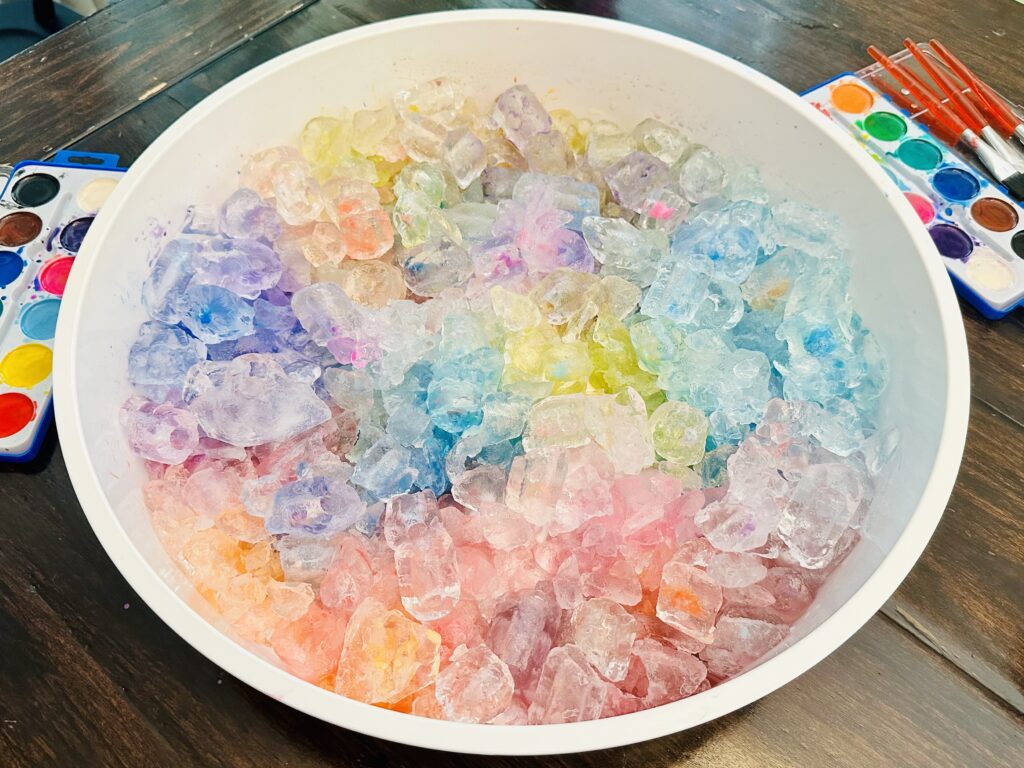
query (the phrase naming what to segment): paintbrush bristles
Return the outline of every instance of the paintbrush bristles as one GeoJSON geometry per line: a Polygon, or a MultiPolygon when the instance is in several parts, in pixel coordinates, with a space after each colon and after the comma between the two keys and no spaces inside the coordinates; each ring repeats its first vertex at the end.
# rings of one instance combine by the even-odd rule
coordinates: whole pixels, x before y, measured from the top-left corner
{"type": "MultiPolygon", "coordinates": [[[[1012,157],[1008,147],[994,147],[987,143],[948,106],[941,101],[928,86],[906,67],[895,62],[874,46],[869,46],[868,53],[880,64],[929,112],[958,136],[960,141],[974,152],[982,166],[1018,200],[1024,199],[1024,173],[1019,170],[1016,160],[1012,157]]],[[[922,61],[924,55],[912,40],[904,41],[909,51],[928,73],[933,75],[937,82],[942,82],[942,75],[935,76],[932,70],[936,71],[932,62],[922,61]]],[[[987,122],[983,118],[977,130],[989,134],[987,122]]],[[[965,110],[971,121],[975,121],[971,108],[965,110]]],[[[960,102],[950,93],[950,101],[959,106],[960,102]]],[[[956,94],[962,98],[963,94],[957,90],[956,94]]]]}
{"type": "MultiPolygon", "coordinates": [[[[913,40],[907,38],[903,41],[905,47],[946,97],[950,106],[967,124],[985,142],[1017,170],[1024,170],[1024,160],[1019,153],[1003,140],[999,134],[989,123],[988,117],[980,112],[971,99],[966,96],[958,85],[933,61],[925,53],[913,40]]],[[[941,94],[931,91],[937,98],[941,98],[941,94]]]]}

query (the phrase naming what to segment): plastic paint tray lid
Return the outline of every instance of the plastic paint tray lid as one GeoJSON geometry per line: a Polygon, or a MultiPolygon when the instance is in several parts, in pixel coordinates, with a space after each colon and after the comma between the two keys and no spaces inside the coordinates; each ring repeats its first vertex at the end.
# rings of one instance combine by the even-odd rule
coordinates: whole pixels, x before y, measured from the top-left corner
{"type": "Polygon", "coordinates": [[[475,11],[416,16],[364,27],[317,41],[272,60],[227,85],[179,119],[138,159],[96,219],[69,280],[58,324],[54,381],[58,423],[68,469],[84,510],[106,551],[142,598],[181,636],[225,670],[290,706],[358,732],[415,745],[462,752],[517,754],[572,752],[623,745],[686,729],[741,708],[796,677],[840,645],[882,605],[916,561],[942,514],[956,475],[966,433],[969,381],[965,339],[957,302],[930,240],[908,200],[886,194],[890,184],[871,158],[789,90],[733,60],[678,38],[631,25],[570,14],[505,11],[475,11]],[[630,125],[652,114],[685,127],[694,140],[755,164],[775,194],[802,201],[847,201],[840,213],[853,251],[851,288],[857,307],[891,361],[891,382],[882,402],[881,425],[898,427],[905,449],[897,457],[900,480],[879,490],[865,535],[794,629],[788,646],[746,673],[697,696],[631,715],[574,724],[535,726],[474,725],[413,717],[349,700],[295,678],[263,653],[237,642],[210,623],[207,605],[163,552],[140,502],[143,463],[129,452],[113,416],[128,393],[125,358],[144,314],[139,289],[148,267],[137,240],[157,222],[170,227],[189,203],[221,201],[230,191],[241,157],[296,136],[308,117],[344,106],[375,105],[407,85],[442,74],[456,77],[483,101],[518,81],[532,84],[549,105],[630,125]],[[747,107],[743,123],[735,119],[736,103],[747,107]],[[180,184],[181,168],[190,168],[189,185],[180,184]],[[374,77],[353,78],[351,72],[374,72],[374,77]],[[615,49],[615,58],[593,54],[615,49]],[[587,60],[583,70],[566,63],[587,60]]]}

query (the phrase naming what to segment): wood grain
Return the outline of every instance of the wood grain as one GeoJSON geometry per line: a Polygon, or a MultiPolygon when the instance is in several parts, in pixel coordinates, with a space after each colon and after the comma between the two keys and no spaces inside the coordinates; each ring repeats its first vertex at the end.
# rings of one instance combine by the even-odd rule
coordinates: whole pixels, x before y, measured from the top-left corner
{"type": "Polygon", "coordinates": [[[958,671],[888,619],[876,616],[849,642],[803,677],[746,709],[691,731],[627,748],[544,759],[484,758],[435,754],[357,735],[302,715],[232,679],[173,634],[134,594],[106,557],[73,500],[58,447],[26,473],[3,472],[0,487],[22,513],[0,516],[0,625],[0,657],[6,661],[0,679],[0,753],[11,768],[75,764],[94,766],[172,766],[365,765],[418,766],[433,760],[452,766],[675,766],[867,766],[1017,766],[1024,758],[1019,720],[958,671]]]}
{"type": "Polygon", "coordinates": [[[1020,713],[1024,713],[1024,568],[1020,559],[1024,550],[1024,469],[1018,460],[1024,450],[1024,432],[1019,425],[976,398],[973,403],[966,450],[957,485],[936,533],[923,556],[884,610],[889,615],[1020,713]]]}
{"type": "Polygon", "coordinates": [[[0,161],[43,157],[114,119],[281,20],[302,10],[311,0],[220,0],[216,2],[149,0],[127,0],[77,22],[62,33],[50,37],[3,63],[2,93],[3,130],[0,134],[0,161]]]}
{"type": "MultiPolygon", "coordinates": [[[[111,131],[121,132],[128,123],[142,147],[162,130],[161,116],[173,117],[241,73],[286,50],[353,25],[392,16],[405,6],[388,0],[367,7],[354,9],[351,3],[325,1],[265,32],[257,41],[223,57],[133,111],[107,128],[83,139],[77,148],[102,149],[109,144],[111,131]]],[[[916,608],[935,590],[935,585],[912,592],[914,599],[904,599],[902,590],[887,610],[888,616],[914,629],[922,637],[948,637],[948,627],[967,632],[971,642],[982,644],[974,654],[962,652],[964,647],[944,640],[937,650],[959,648],[959,652],[948,651],[952,660],[1017,708],[1024,702],[1019,655],[984,630],[1002,628],[1010,633],[1020,626],[1020,611],[997,613],[1007,608],[1001,592],[969,594],[961,590],[957,570],[933,568],[930,574],[952,601],[923,611],[916,608]],[[969,599],[977,614],[1007,617],[992,624],[954,621],[971,613],[962,601],[969,599]]],[[[965,304],[964,316],[972,351],[974,392],[979,401],[1024,425],[1024,376],[1021,367],[1024,363],[1024,327],[1015,322],[991,323],[965,304]]],[[[773,30],[772,40],[784,39],[792,46],[811,45],[803,36],[812,34],[824,52],[838,45],[855,58],[846,68],[858,67],[865,37],[830,39],[844,28],[839,20],[826,25],[802,21],[802,16],[784,16],[762,4],[755,4],[732,17],[725,33],[711,23],[717,16],[698,6],[682,6],[683,16],[675,17],[669,29],[715,47],[739,48],[741,37],[759,27],[773,30]],[[823,45],[820,35],[831,37],[823,45]]],[[[953,545],[964,536],[965,527],[993,533],[1018,551],[1024,551],[1024,540],[1019,527],[1001,525],[1014,507],[996,496],[983,511],[975,505],[959,503],[956,517],[950,516],[939,531],[953,545]]],[[[781,57],[777,47],[759,54],[776,58],[755,64],[796,89],[827,77],[829,62],[817,56],[804,57],[799,66],[817,66],[816,74],[807,76],[795,74],[796,61],[781,57]],[[803,83],[791,81],[805,76],[803,83]]],[[[652,5],[620,3],[617,10],[632,22],[652,23],[652,5]]],[[[1004,561],[1003,575],[1006,586],[1024,581],[1019,562],[1004,561]]],[[[923,38],[938,32],[925,26],[917,36],[923,38]]],[[[420,10],[433,10],[445,4],[419,5],[420,10]]],[[[926,562],[932,563],[934,546],[926,555],[926,562]]],[[[982,438],[972,431],[971,444],[982,438]]],[[[571,11],[572,3],[558,6],[571,11]]],[[[1012,472],[1014,468],[1001,465],[1000,469],[1012,472]]]]}
{"type": "Polygon", "coordinates": [[[179,116],[222,85],[258,65],[284,52],[327,35],[355,27],[363,23],[344,12],[338,3],[320,1],[288,18],[261,34],[248,44],[227,53],[197,72],[183,78],[160,93],[138,105],[119,118],[82,136],[73,144],[74,148],[89,151],[101,147],[116,147],[125,163],[132,163],[152,141],[179,116]]]}
{"type": "MultiPolygon", "coordinates": [[[[0,725],[0,766],[91,765],[418,765],[434,760],[451,765],[795,766],[1014,766],[1024,764],[1024,668],[1023,471],[1017,466],[1024,447],[1024,327],[1017,317],[994,323],[963,307],[972,364],[972,419],[963,467],[944,519],[921,560],[887,606],[841,649],[791,685],[738,713],[685,733],[620,750],[536,760],[438,755],[359,736],[306,717],[225,676],[175,635],[138,600],[102,551],[76,503],[52,432],[37,462],[21,468],[0,465],[0,725]]],[[[465,7],[530,7],[529,3],[378,0],[222,3],[216,11],[200,0],[161,4],[147,0],[126,0],[46,42],[49,52],[0,64],[3,106],[17,93],[16,118],[5,115],[0,154],[34,155],[73,143],[80,149],[118,151],[130,161],[185,110],[228,80],[297,45],[368,22],[411,13],[465,7]],[[49,99],[85,88],[94,102],[52,119],[49,99]]],[[[614,16],[681,35],[724,52],[799,90],[866,61],[866,43],[894,50],[902,37],[945,36],[968,63],[1018,102],[1024,101],[1024,75],[1015,59],[1024,30],[1024,12],[1010,0],[972,2],[848,0],[833,3],[768,0],[716,3],[658,0],[594,0],[590,2],[537,2],[539,7],[614,16]]]]}
{"type": "Polygon", "coordinates": [[[972,390],[973,395],[1020,426],[1024,426],[1024,328],[1017,312],[1001,321],[985,320],[976,310],[962,302],[961,305],[970,353],[972,390]]]}

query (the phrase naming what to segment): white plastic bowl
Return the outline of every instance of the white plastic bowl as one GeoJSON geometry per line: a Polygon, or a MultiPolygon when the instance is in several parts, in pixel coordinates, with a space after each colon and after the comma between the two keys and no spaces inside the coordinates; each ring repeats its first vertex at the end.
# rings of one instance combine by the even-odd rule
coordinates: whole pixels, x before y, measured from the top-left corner
{"type": "Polygon", "coordinates": [[[57,419],[66,463],[78,497],[102,545],[136,591],[169,626],[220,667],[280,701],[317,717],[366,734],[420,746],[471,753],[535,754],[582,751],[628,744],[690,728],[749,704],[798,676],[849,638],[886,600],[915,563],[939,520],[957,473],[966,434],[969,394],[967,348],[957,304],[935,249],[911,209],[864,151],[781,85],[722,55],[678,38],[626,24],[567,14],[507,11],[474,11],[423,15],[359,28],[320,40],[268,62],[225,86],[179,119],[134,164],[94,224],[68,284],[57,332],[54,382],[57,419]],[[312,115],[345,107],[376,106],[400,87],[441,74],[454,75],[487,99],[516,81],[531,84],[549,105],[613,119],[626,126],[652,115],[683,124],[695,138],[722,152],[757,164],[775,194],[835,208],[842,215],[853,252],[853,289],[858,309],[888,355],[893,376],[882,407],[882,421],[899,428],[898,479],[879,492],[865,537],[825,586],[784,647],[754,669],[707,692],[655,709],[602,721],[526,727],[474,725],[422,719],[355,702],[303,682],[276,665],[272,653],[237,642],[212,623],[209,608],[160,548],[141,500],[142,466],[130,453],[117,426],[116,410],[128,394],[125,355],[144,316],[139,289],[146,270],[146,235],[159,223],[176,226],[187,203],[220,201],[232,190],[243,155],[293,138],[312,115]]]}

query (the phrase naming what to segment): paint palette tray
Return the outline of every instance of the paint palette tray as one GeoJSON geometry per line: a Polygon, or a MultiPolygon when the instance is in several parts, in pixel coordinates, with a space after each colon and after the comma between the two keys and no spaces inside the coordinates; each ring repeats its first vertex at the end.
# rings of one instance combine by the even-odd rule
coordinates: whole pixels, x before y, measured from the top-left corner
{"type": "Polygon", "coordinates": [[[907,112],[896,107],[875,84],[856,73],[844,73],[803,93],[803,98],[857,139],[882,167],[907,198],[931,236],[958,292],[986,317],[997,320],[1024,302],[1024,209],[1002,188],[973,167],[907,112]]]}
{"type": "Polygon", "coordinates": [[[51,418],[51,381],[53,338],[64,288],[78,252],[95,215],[117,183],[124,169],[118,168],[118,156],[96,153],[58,152],[52,161],[27,161],[16,165],[0,195],[0,461],[28,461],[37,453],[51,418]]]}
{"type": "MultiPolygon", "coordinates": [[[[935,121],[926,108],[919,104],[914,96],[893,79],[881,64],[873,63],[853,73],[869,84],[888,95],[893,94],[898,96],[898,105],[917,122],[939,132],[948,131],[935,121]]],[[[910,51],[904,48],[887,57],[894,63],[908,69],[921,80],[927,81],[931,78],[910,51]]],[[[929,42],[918,42],[917,46],[933,67],[939,70],[955,83],[959,78],[936,53],[929,42]]],[[[1018,114],[1024,113],[1021,106],[1013,103],[1001,94],[996,94],[1018,114]]],[[[961,93],[970,94],[971,88],[963,87],[961,93]]],[[[940,100],[949,106],[950,100],[945,97],[940,100]]]]}

